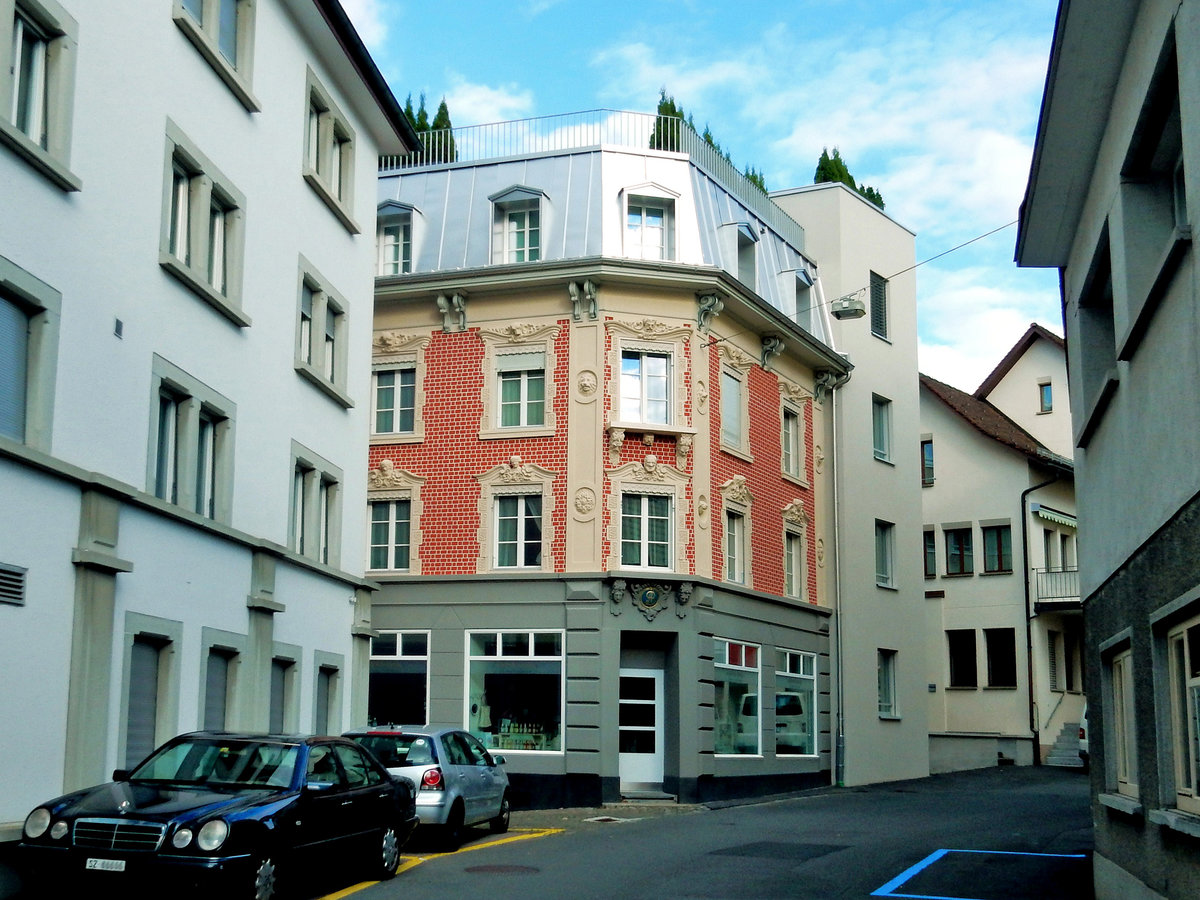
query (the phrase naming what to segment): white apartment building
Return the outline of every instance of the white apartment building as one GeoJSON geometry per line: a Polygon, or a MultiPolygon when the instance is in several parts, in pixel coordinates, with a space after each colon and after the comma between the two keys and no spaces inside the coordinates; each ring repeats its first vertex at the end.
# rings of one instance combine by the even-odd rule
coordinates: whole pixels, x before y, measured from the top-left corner
{"type": "Polygon", "coordinates": [[[361,515],[364,504],[377,156],[415,147],[415,136],[337,0],[0,0],[0,230],[0,653],[8,683],[0,704],[7,777],[0,795],[0,840],[15,839],[28,809],[50,796],[104,780],[176,732],[206,728],[333,732],[364,716],[370,606],[361,515]]]}
{"type": "Polygon", "coordinates": [[[1076,562],[1077,534],[1071,461],[1048,445],[1062,446],[1070,428],[1070,406],[1066,388],[1066,361],[1061,337],[1033,324],[973,394],[922,375],[920,460],[924,520],[923,541],[931,771],[938,772],[995,765],[1000,759],[1027,765],[1042,761],[1078,766],[1078,728],[1083,709],[1082,654],[1083,627],[1076,562]]]}
{"type": "Polygon", "coordinates": [[[833,507],[837,671],[839,682],[835,689],[842,717],[839,783],[856,784],[919,777],[928,774],[927,737],[923,693],[925,689],[922,582],[918,560],[911,554],[921,531],[919,476],[914,448],[918,432],[917,326],[914,234],[844,184],[819,184],[771,194],[773,200],[806,229],[807,251],[816,259],[832,319],[831,343],[855,366],[848,381],[832,396],[833,433],[822,453],[834,466],[833,507]],[[862,320],[851,316],[860,303],[866,314],[862,320]]]}

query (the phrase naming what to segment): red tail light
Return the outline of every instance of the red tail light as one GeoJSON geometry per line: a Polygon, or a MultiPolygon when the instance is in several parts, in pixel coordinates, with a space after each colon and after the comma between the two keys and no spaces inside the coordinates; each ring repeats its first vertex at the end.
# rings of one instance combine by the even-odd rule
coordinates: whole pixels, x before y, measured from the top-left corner
{"type": "Polygon", "coordinates": [[[1082,725],[1079,729],[1079,739],[1082,740],[1086,738],[1086,730],[1082,725]]]}
{"type": "Polygon", "coordinates": [[[442,774],[440,768],[436,767],[427,770],[422,774],[420,790],[444,790],[444,786],[442,774]]]}

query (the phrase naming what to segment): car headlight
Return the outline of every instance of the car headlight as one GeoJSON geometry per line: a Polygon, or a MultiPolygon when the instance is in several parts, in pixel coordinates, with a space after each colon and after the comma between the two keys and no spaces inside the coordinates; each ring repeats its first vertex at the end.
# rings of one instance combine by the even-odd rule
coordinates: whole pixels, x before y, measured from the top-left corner
{"type": "Polygon", "coordinates": [[[193,833],[190,828],[183,827],[176,831],[172,839],[172,845],[178,849],[185,849],[191,842],[193,837],[193,833]]]}
{"type": "Polygon", "coordinates": [[[54,823],[50,830],[50,835],[52,839],[59,840],[65,836],[69,830],[69,826],[65,821],[59,820],[54,823]]]}
{"type": "Polygon", "coordinates": [[[229,833],[229,826],[224,820],[215,819],[208,822],[200,829],[197,839],[197,843],[200,849],[207,852],[217,850],[225,841],[229,833]]]}
{"type": "Polygon", "coordinates": [[[51,821],[51,815],[48,809],[42,808],[38,808],[31,812],[26,819],[24,826],[24,832],[27,837],[33,839],[39,838],[46,832],[50,825],[51,821]]]}

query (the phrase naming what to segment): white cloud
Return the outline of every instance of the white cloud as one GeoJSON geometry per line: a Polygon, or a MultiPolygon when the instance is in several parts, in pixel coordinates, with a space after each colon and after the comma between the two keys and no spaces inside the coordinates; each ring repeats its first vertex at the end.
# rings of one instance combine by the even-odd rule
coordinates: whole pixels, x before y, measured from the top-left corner
{"type": "MultiPolygon", "coordinates": [[[[516,84],[490,85],[472,83],[456,76],[451,78],[451,86],[446,92],[447,104],[456,127],[505,121],[529,116],[534,108],[534,99],[531,91],[516,84]]],[[[432,114],[441,100],[426,98],[432,114]]]]}
{"type": "Polygon", "coordinates": [[[377,53],[384,48],[388,33],[388,29],[384,10],[387,0],[341,0],[341,4],[364,42],[373,53],[377,53]]]}
{"type": "Polygon", "coordinates": [[[1055,277],[1054,272],[1022,273],[1012,268],[1007,272],[992,267],[976,266],[957,269],[940,269],[931,267],[919,268],[918,283],[918,316],[923,328],[918,344],[918,364],[923,373],[964,390],[973,391],[994,368],[1030,325],[1034,321],[1061,336],[1062,330],[1056,295],[1047,289],[1055,277]]]}

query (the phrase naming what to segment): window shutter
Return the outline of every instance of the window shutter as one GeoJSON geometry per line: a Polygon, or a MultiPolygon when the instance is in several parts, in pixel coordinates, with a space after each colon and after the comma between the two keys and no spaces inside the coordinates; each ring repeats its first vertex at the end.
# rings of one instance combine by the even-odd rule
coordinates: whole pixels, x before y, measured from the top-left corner
{"type": "Polygon", "coordinates": [[[151,753],[155,747],[156,722],[158,693],[159,645],[147,639],[135,638],[131,649],[128,714],[126,746],[126,768],[133,768],[151,753]]]}

